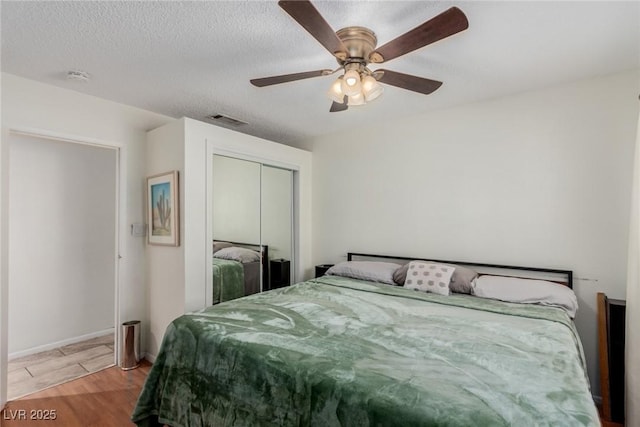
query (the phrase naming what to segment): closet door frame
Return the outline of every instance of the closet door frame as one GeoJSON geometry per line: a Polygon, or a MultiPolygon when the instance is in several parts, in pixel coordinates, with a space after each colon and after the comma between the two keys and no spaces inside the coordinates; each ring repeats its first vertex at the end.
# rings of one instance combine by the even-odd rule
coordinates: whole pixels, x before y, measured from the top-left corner
{"type": "MultiPolygon", "coordinates": [[[[250,153],[218,147],[213,141],[206,140],[206,182],[205,186],[206,192],[206,244],[204,250],[206,255],[205,259],[211,260],[213,256],[212,252],[213,230],[213,193],[212,189],[213,169],[213,156],[217,155],[259,163],[265,165],[292,171],[293,178],[292,199],[292,246],[293,264],[297,267],[300,254],[300,223],[299,218],[300,204],[299,165],[284,162],[274,157],[260,156],[250,153]]],[[[205,280],[203,298],[203,307],[208,307],[213,298],[212,282],[213,278],[213,267],[211,262],[205,262],[205,280]]],[[[298,268],[293,267],[293,283],[300,280],[298,268]]]]}

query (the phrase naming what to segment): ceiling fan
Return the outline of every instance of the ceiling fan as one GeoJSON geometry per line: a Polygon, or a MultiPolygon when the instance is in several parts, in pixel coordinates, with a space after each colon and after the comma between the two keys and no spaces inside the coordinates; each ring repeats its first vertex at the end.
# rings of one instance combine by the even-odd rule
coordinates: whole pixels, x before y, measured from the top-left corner
{"type": "Polygon", "coordinates": [[[309,0],[279,0],[278,5],[303,27],[335,57],[339,65],[336,70],[326,69],[261,78],[249,80],[254,86],[261,87],[310,78],[331,75],[341,70],[345,72],[332,85],[327,94],[333,101],[329,112],[345,111],[350,106],[361,105],[373,100],[383,93],[382,83],[429,95],[441,86],[442,82],[383,69],[371,70],[367,67],[371,63],[377,64],[386,62],[462,31],[468,28],[468,22],[464,13],[455,6],[449,9],[380,47],[376,47],[377,41],[375,33],[367,28],[356,26],[346,27],[335,32],[309,0]]]}

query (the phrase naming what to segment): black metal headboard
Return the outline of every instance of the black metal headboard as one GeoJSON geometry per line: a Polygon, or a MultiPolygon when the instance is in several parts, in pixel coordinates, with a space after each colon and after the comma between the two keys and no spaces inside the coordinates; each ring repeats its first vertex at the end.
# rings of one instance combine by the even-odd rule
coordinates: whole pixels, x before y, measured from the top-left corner
{"type": "Polygon", "coordinates": [[[561,280],[550,278],[546,280],[557,281],[573,289],[573,270],[553,269],[534,267],[530,267],[503,265],[461,261],[442,260],[420,257],[406,257],[390,255],[355,253],[347,252],[347,261],[354,261],[354,258],[367,258],[408,261],[415,260],[431,261],[440,263],[455,264],[472,267],[478,270],[501,270],[503,275],[510,275],[503,272],[509,271],[527,273],[534,273],[547,274],[562,278],[561,280]]]}

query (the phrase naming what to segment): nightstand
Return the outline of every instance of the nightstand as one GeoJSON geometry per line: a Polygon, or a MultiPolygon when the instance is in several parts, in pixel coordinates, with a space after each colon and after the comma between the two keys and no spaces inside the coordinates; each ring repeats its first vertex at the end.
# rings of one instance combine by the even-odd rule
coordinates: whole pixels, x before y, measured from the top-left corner
{"type": "Polygon", "coordinates": [[[597,293],[598,330],[600,369],[603,421],[617,423],[624,425],[624,403],[625,399],[624,386],[625,369],[624,365],[625,353],[625,324],[626,304],[624,300],[609,299],[604,293],[597,293]]]}
{"type": "Polygon", "coordinates": [[[270,269],[270,283],[269,289],[274,289],[284,287],[290,285],[290,261],[285,259],[274,259],[270,260],[269,271],[270,269]]]}
{"type": "Polygon", "coordinates": [[[322,276],[325,275],[325,274],[329,268],[330,268],[335,264],[321,264],[315,266],[315,277],[317,278],[322,276]]]}

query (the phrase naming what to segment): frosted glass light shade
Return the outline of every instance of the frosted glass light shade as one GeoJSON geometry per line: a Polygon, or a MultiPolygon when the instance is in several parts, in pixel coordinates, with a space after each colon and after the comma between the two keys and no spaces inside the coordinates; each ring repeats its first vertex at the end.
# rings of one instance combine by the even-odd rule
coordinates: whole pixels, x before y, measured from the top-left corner
{"type": "Polygon", "coordinates": [[[360,80],[358,72],[354,70],[350,70],[345,73],[344,79],[347,85],[351,87],[357,84],[358,81],[360,80]]]}
{"type": "Polygon", "coordinates": [[[368,102],[372,101],[378,97],[383,93],[384,89],[382,85],[372,76],[368,74],[362,81],[362,92],[366,101],[368,102]]]}
{"type": "Polygon", "coordinates": [[[364,105],[365,103],[365,99],[361,92],[357,94],[352,96],[348,96],[348,101],[347,105],[350,106],[355,106],[364,105]]]}
{"type": "Polygon", "coordinates": [[[361,91],[361,84],[360,77],[359,73],[355,70],[348,70],[344,75],[342,82],[342,91],[345,95],[352,96],[359,94],[361,91]]]}
{"type": "Polygon", "coordinates": [[[345,95],[342,91],[342,76],[334,81],[327,93],[327,97],[333,101],[339,103],[344,103],[344,95],[345,95]]]}

